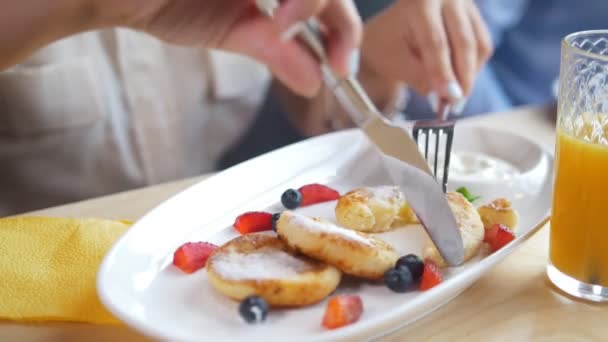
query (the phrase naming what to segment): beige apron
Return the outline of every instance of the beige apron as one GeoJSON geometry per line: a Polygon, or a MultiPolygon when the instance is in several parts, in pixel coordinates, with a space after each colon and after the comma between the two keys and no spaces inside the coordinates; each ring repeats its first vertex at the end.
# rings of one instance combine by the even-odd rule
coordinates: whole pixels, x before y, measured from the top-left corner
{"type": "Polygon", "coordinates": [[[0,216],[45,207],[195,175],[211,171],[217,159],[249,126],[261,104],[271,77],[264,67],[248,59],[227,53],[167,45],[149,36],[129,30],[115,29],[80,34],[55,43],[43,49],[22,64],[0,73],[0,216]]]}

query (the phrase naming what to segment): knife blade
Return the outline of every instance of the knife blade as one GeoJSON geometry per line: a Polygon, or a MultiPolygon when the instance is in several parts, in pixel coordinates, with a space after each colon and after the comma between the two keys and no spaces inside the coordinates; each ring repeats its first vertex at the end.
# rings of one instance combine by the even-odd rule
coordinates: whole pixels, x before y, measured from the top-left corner
{"type": "Polygon", "coordinates": [[[455,266],[462,264],[464,257],[464,247],[462,237],[453,213],[442,190],[433,178],[421,170],[394,157],[384,154],[383,158],[385,169],[393,181],[405,195],[407,201],[439,252],[448,265],[455,266]]]}
{"type": "Polygon", "coordinates": [[[326,84],[330,87],[340,103],[344,107],[358,127],[363,130],[369,140],[379,149],[385,154],[406,162],[418,168],[429,175],[433,175],[431,168],[427,161],[421,153],[417,144],[410,133],[406,128],[395,125],[391,123],[384,117],[380,113],[356,80],[351,77],[344,80],[336,80],[334,76],[325,70],[323,72],[326,84]],[[362,103],[356,103],[353,101],[359,101],[362,103]]]}
{"type": "Polygon", "coordinates": [[[390,175],[392,182],[400,187],[412,209],[416,214],[420,222],[441,255],[448,265],[455,266],[460,265],[464,259],[464,248],[462,238],[455,219],[444,192],[434,177],[430,167],[411,135],[405,128],[391,124],[376,111],[374,106],[364,92],[362,97],[356,97],[349,93],[351,87],[358,87],[358,83],[348,80],[344,83],[335,82],[330,75],[325,75],[326,82],[333,87],[335,95],[370,141],[382,154],[385,170],[390,175]],[[352,98],[362,102],[370,102],[367,104],[352,103],[352,98]]]}

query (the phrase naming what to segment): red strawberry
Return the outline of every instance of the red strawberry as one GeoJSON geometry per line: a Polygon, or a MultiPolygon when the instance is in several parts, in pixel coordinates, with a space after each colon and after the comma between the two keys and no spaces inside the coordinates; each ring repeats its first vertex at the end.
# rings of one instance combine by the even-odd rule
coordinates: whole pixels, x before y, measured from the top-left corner
{"type": "Polygon", "coordinates": [[[264,231],[272,229],[272,214],[264,212],[247,212],[237,217],[233,225],[237,231],[242,234],[246,234],[264,231]]]}
{"type": "Polygon", "coordinates": [[[427,259],[424,263],[424,267],[420,285],[419,289],[422,291],[425,291],[439,284],[443,281],[443,276],[439,267],[432,261],[427,259]]]}
{"type": "Polygon", "coordinates": [[[320,203],[339,199],[340,195],[338,191],[324,185],[318,184],[309,184],[302,187],[298,189],[302,196],[301,206],[305,206],[320,203]]]}
{"type": "Polygon", "coordinates": [[[494,224],[490,229],[486,231],[486,235],[484,237],[485,242],[489,243],[492,253],[500,249],[510,242],[515,239],[515,234],[508,228],[503,225],[499,224],[494,224]]]}
{"type": "Polygon", "coordinates": [[[179,247],[175,252],[173,258],[173,264],[182,271],[189,274],[194,272],[204,267],[208,258],[218,247],[215,245],[205,242],[188,242],[179,247]]]}
{"type": "Polygon", "coordinates": [[[485,230],[484,235],[484,239],[483,241],[487,243],[490,243],[495,240],[497,232],[498,232],[498,224],[496,224],[485,230]]]}
{"type": "Polygon", "coordinates": [[[333,329],[348,325],[357,321],[360,317],[363,311],[363,304],[361,298],[355,295],[337,295],[328,301],[322,324],[326,329],[333,329]]]}

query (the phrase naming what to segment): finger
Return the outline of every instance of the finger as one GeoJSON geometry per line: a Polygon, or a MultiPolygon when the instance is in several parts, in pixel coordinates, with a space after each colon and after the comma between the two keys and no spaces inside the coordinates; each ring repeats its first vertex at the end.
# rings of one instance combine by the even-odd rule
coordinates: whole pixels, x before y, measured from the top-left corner
{"type": "Polygon", "coordinates": [[[397,62],[402,64],[399,67],[399,73],[403,80],[407,80],[407,85],[415,90],[420,94],[428,94],[435,91],[435,86],[426,69],[425,62],[420,51],[415,45],[416,39],[413,32],[407,30],[404,34],[404,39],[405,47],[402,53],[406,57],[397,62]],[[405,66],[404,63],[408,63],[405,66]]]}
{"type": "Polygon", "coordinates": [[[408,25],[394,25],[404,21],[403,12],[397,7],[398,3],[386,9],[380,14],[366,21],[361,50],[363,55],[362,69],[366,70],[380,83],[403,83],[420,94],[428,94],[432,88],[421,57],[413,45],[414,37],[408,25]],[[391,47],[388,51],[386,47],[391,47]]]}
{"type": "Polygon", "coordinates": [[[330,65],[337,74],[344,77],[348,75],[350,62],[361,44],[362,36],[362,25],[361,20],[355,7],[351,0],[330,0],[329,4],[321,13],[319,17],[321,22],[327,30],[327,51],[330,65]]]}
{"type": "Polygon", "coordinates": [[[301,22],[305,21],[311,17],[315,16],[322,12],[328,5],[331,0],[287,0],[282,2],[275,14],[275,21],[281,32],[288,34],[294,31],[293,28],[297,26],[301,22]]]}
{"type": "Polygon", "coordinates": [[[471,21],[473,32],[476,38],[477,44],[478,61],[476,67],[476,71],[479,71],[482,67],[488,60],[493,52],[493,45],[491,37],[486,24],[481,15],[477,7],[472,3],[468,10],[471,21]]]}
{"type": "Polygon", "coordinates": [[[448,36],[455,73],[464,94],[468,95],[471,89],[478,62],[477,57],[478,55],[476,38],[467,11],[462,2],[456,1],[452,1],[447,3],[442,12],[443,18],[448,36]]]}
{"type": "Polygon", "coordinates": [[[360,44],[362,32],[362,25],[356,9],[350,0],[289,0],[282,4],[275,16],[275,20],[284,37],[289,36],[296,32],[295,28],[302,22],[314,16],[318,16],[322,26],[327,34],[326,40],[329,63],[332,69],[340,76],[346,76],[349,72],[350,61],[353,57],[354,53],[360,44]]]}
{"type": "Polygon", "coordinates": [[[384,65],[390,68],[388,71],[393,73],[393,77],[397,76],[397,80],[405,83],[408,87],[413,89],[420,94],[429,94],[435,90],[434,86],[431,81],[424,65],[424,62],[420,56],[416,52],[413,46],[410,45],[407,41],[403,41],[403,45],[391,52],[391,56],[384,55],[382,60],[384,65]]]}
{"type": "Polygon", "coordinates": [[[450,50],[447,37],[441,17],[441,12],[440,3],[436,1],[417,0],[419,6],[422,6],[422,11],[407,11],[415,14],[408,17],[413,34],[415,48],[418,52],[424,64],[425,71],[431,81],[432,87],[439,97],[450,99],[458,98],[462,96],[462,92],[456,80],[452,66],[450,55],[450,50]]]}
{"type": "Polygon", "coordinates": [[[253,14],[248,17],[242,19],[224,40],[219,48],[247,55],[265,64],[276,78],[297,94],[306,97],[311,97],[316,94],[321,84],[321,75],[318,63],[304,46],[300,44],[295,40],[285,41],[281,39],[280,32],[276,31],[276,26],[271,19],[257,14],[253,14]]]}
{"type": "Polygon", "coordinates": [[[427,77],[421,77],[425,74],[421,58],[415,52],[411,44],[413,38],[406,25],[400,25],[396,32],[394,22],[404,21],[400,11],[390,8],[378,16],[372,18],[366,22],[361,49],[363,56],[363,64],[380,78],[389,82],[398,82],[405,83],[421,94],[427,94],[431,87],[427,77]],[[390,51],[385,48],[390,46],[390,51]]]}

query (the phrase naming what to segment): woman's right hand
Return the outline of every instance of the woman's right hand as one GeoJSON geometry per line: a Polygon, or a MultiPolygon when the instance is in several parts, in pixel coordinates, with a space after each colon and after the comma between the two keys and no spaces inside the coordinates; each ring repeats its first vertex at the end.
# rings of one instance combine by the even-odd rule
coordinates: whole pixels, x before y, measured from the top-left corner
{"type": "Polygon", "coordinates": [[[292,39],[284,42],[281,35],[296,23],[315,16],[328,32],[328,53],[331,66],[338,75],[347,75],[350,55],[359,47],[362,33],[362,24],[351,0],[285,0],[281,2],[273,19],[269,18],[258,11],[254,0],[55,0],[51,1],[35,0],[15,1],[0,1],[0,13],[4,14],[0,32],[0,70],[21,61],[38,49],[51,42],[79,32],[117,26],[128,27],[147,32],[169,42],[185,45],[220,49],[247,55],[267,65],[276,77],[297,93],[308,96],[314,95],[320,86],[322,79],[319,64],[303,46],[292,39]]]}
{"type": "Polygon", "coordinates": [[[451,103],[455,113],[462,111],[466,98],[470,93],[476,75],[492,53],[492,43],[486,26],[473,0],[398,0],[366,24],[362,48],[362,63],[367,63],[368,67],[388,81],[405,83],[422,95],[427,95],[432,108],[436,113],[441,103],[451,103]]]}

